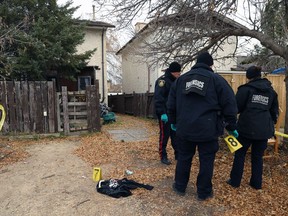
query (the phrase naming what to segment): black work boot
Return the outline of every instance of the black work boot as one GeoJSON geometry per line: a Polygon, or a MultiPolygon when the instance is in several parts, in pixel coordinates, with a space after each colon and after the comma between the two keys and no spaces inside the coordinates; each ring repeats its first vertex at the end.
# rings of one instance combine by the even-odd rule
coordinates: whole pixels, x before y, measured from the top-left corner
{"type": "Polygon", "coordinates": [[[203,201],[207,200],[211,198],[213,198],[214,195],[212,190],[209,194],[204,196],[199,196],[198,194],[197,200],[199,201],[203,201]]]}
{"type": "Polygon", "coordinates": [[[175,183],[173,183],[172,187],[174,192],[180,196],[185,196],[185,191],[181,191],[177,189],[175,183]]]}
{"type": "Polygon", "coordinates": [[[238,188],[240,186],[233,185],[231,179],[229,179],[225,182],[234,188],[238,188]]]}
{"type": "Polygon", "coordinates": [[[161,163],[168,165],[172,164],[171,163],[171,161],[169,159],[165,158],[164,157],[161,161],[161,163]]]}

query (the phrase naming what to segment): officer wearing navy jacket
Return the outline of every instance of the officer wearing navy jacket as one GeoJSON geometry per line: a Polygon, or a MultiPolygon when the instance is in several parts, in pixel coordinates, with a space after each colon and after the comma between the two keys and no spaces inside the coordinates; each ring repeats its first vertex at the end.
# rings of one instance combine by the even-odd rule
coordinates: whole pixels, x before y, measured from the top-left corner
{"type": "Polygon", "coordinates": [[[169,92],[172,84],[180,75],[181,69],[181,65],[177,62],[172,62],[166,70],[164,75],[158,78],[155,83],[154,102],[156,114],[158,118],[159,124],[160,133],[159,140],[159,150],[160,160],[163,164],[170,165],[171,161],[168,158],[166,149],[167,143],[170,136],[172,146],[174,150],[175,159],[177,159],[176,141],[175,132],[171,128],[170,120],[168,119],[166,103],[168,99],[169,92]]]}
{"type": "Polygon", "coordinates": [[[234,93],[232,89],[224,78],[214,72],[211,68],[213,64],[213,58],[207,51],[198,55],[196,63],[190,71],[178,78],[172,86],[167,103],[168,113],[171,123],[172,128],[176,130],[178,157],[175,173],[175,181],[173,185],[173,190],[180,195],[184,195],[189,179],[192,161],[194,155],[197,147],[199,155],[199,160],[200,164],[199,171],[197,178],[197,190],[198,200],[205,200],[213,196],[212,180],[215,156],[219,148],[218,137],[223,134],[225,126],[229,133],[237,137],[236,125],[237,111],[237,106],[234,93]]]}
{"type": "Polygon", "coordinates": [[[278,97],[272,86],[270,81],[265,78],[261,78],[261,67],[251,66],[246,70],[246,76],[249,81],[246,84],[239,86],[236,96],[237,106],[238,106],[239,118],[237,124],[239,134],[238,141],[244,146],[235,152],[233,166],[230,175],[230,179],[226,182],[230,185],[235,188],[240,186],[244,168],[245,156],[248,149],[251,145],[251,176],[249,184],[253,188],[257,190],[262,188],[263,159],[263,155],[266,148],[268,139],[274,135],[274,124],[276,124],[279,112],[278,97]]]}

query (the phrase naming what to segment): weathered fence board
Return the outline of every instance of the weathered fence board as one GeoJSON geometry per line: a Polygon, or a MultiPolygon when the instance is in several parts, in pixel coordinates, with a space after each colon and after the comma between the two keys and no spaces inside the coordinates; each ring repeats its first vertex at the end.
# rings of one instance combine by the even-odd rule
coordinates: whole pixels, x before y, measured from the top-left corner
{"type": "Polygon", "coordinates": [[[35,100],[37,103],[35,115],[36,114],[35,122],[36,124],[36,132],[41,133],[43,130],[43,124],[42,120],[43,106],[41,87],[41,83],[38,81],[36,81],[35,84],[35,100]]]}
{"type": "Polygon", "coordinates": [[[7,98],[7,105],[9,106],[4,110],[6,110],[6,113],[8,113],[7,118],[8,120],[9,118],[9,125],[13,132],[17,130],[16,115],[16,109],[15,98],[15,94],[13,86],[13,82],[8,82],[7,85],[7,93],[9,93],[9,96],[7,98]],[[8,107],[9,107],[9,109],[7,109],[8,107]],[[10,111],[8,112],[7,112],[8,110],[10,111]]]}
{"type": "Polygon", "coordinates": [[[35,90],[34,86],[34,82],[28,82],[29,88],[28,86],[29,92],[29,104],[30,102],[29,110],[30,122],[29,127],[30,125],[30,131],[36,131],[36,123],[35,125],[36,116],[35,112],[36,106],[32,106],[31,104],[35,104],[34,94],[35,90]]]}
{"type": "MultiPolygon", "coordinates": [[[[92,132],[95,131],[100,131],[101,127],[100,126],[100,111],[99,106],[100,108],[99,102],[100,98],[99,97],[99,93],[95,85],[91,86],[87,86],[86,90],[87,106],[87,117],[88,123],[87,121],[88,127],[88,131],[92,132]]],[[[97,86],[97,83],[96,84],[97,86]]]]}
{"type": "MultiPolygon", "coordinates": [[[[48,108],[47,112],[51,114],[48,117],[49,133],[53,133],[57,130],[55,130],[56,124],[55,119],[57,119],[56,112],[56,111],[55,107],[51,106],[51,104],[49,103],[47,108],[48,108]]],[[[49,102],[52,101],[56,102],[55,97],[55,91],[54,93],[53,89],[56,89],[55,83],[51,82],[48,82],[48,89],[47,93],[48,99],[47,99],[49,102]]],[[[46,114],[47,116],[47,113],[46,114]]]]}
{"type": "Polygon", "coordinates": [[[29,111],[29,102],[28,104],[29,99],[28,84],[27,82],[23,82],[22,85],[22,97],[23,101],[22,105],[23,119],[23,133],[24,131],[28,131],[30,130],[30,126],[29,111]]]}

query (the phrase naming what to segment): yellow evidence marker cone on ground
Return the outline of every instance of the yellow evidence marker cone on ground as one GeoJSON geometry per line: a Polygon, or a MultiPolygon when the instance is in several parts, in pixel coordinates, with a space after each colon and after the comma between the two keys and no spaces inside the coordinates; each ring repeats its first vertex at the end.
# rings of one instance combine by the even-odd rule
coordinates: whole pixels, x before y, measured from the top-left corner
{"type": "Polygon", "coordinates": [[[231,153],[233,153],[242,147],[242,146],[239,142],[234,136],[230,135],[224,138],[224,139],[231,153]]]}
{"type": "Polygon", "coordinates": [[[101,168],[99,167],[94,167],[93,170],[93,180],[96,182],[100,181],[102,179],[102,175],[101,168]]]}

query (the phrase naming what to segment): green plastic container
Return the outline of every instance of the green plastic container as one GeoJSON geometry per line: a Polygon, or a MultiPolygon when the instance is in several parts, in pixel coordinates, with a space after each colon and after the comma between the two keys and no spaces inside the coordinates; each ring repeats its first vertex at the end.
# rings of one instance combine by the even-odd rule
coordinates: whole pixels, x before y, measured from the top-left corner
{"type": "Polygon", "coordinates": [[[115,118],[115,113],[114,112],[110,112],[107,114],[103,115],[104,124],[105,123],[115,122],[116,121],[115,118]]]}

